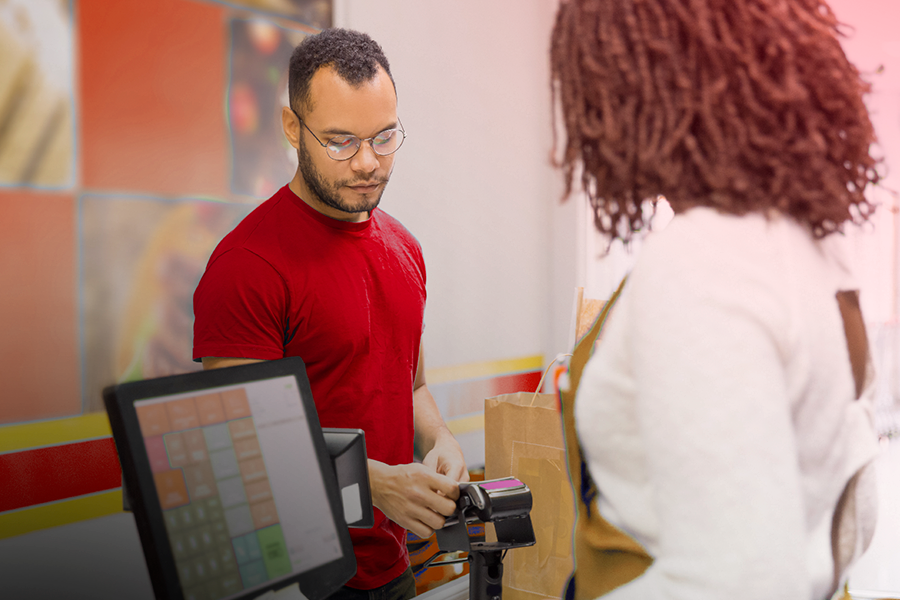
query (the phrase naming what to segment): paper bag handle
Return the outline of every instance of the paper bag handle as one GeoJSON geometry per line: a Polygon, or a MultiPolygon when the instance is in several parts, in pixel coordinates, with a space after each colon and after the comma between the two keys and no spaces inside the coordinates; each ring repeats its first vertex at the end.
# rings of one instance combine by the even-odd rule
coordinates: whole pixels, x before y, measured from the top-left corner
{"type": "Polygon", "coordinates": [[[558,361],[564,358],[573,356],[570,352],[565,354],[558,354],[549,364],[543,373],[540,379],[535,392],[529,405],[532,406],[537,396],[540,392],[542,388],[544,380],[547,374],[553,365],[558,361]]]}

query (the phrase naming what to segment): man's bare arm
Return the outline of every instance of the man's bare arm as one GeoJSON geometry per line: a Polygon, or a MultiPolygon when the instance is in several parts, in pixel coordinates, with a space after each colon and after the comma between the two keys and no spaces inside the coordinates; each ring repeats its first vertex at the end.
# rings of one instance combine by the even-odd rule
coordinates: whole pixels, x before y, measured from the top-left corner
{"type": "Polygon", "coordinates": [[[437,472],[447,476],[458,482],[469,482],[468,472],[462,451],[457,441],[447,427],[431,393],[426,385],[423,348],[420,343],[418,367],[415,379],[413,399],[414,407],[414,421],[416,445],[423,455],[423,464],[432,468],[437,472]]]}
{"type": "Polygon", "coordinates": [[[424,539],[443,526],[445,516],[451,516],[455,510],[455,501],[459,495],[458,481],[468,481],[468,473],[460,447],[444,423],[433,397],[425,384],[422,348],[420,344],[418,367],[415,378],[413,399],[414,409],[414,421],[417,443],[425,455],[423,463],[406,465],[391,466],[369,459],[369,471],[373,494],[373,504],[384,512],[390,519],[424,539]]]}
{"type": "Polygon", "coordinates": [[[203,357],[202,360],[203,369],[206,370],[227,367],[260,362],[264,361],[261,359],[238,358],[228,357],[203,357]]]}

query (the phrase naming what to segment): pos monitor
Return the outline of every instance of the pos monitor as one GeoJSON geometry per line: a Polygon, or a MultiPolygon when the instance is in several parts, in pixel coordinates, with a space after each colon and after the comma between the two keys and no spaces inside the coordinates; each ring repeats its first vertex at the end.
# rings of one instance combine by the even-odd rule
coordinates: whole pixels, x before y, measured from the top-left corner
{"type": "Polygon", "coordinates": [[[120,384],[104,389],[104,398],[155,595],[164,600],[248,600],[295,583],[309,600],[320,600],[335,591],[355,574],[356,564],[347,527],[343,519],[341,495],[318,420],[304,365],[299,357],[120,384]]]}

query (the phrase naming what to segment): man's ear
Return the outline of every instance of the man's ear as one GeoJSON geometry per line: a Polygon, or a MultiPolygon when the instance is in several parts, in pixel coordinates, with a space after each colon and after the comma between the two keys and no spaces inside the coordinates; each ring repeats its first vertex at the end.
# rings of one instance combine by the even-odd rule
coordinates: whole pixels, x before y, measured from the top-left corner
{"type": "Polygon", "coordinates": [[[291,109],[290,107],[284,106],[282,109],[282,123],[284,133],[290,145],[296,149],[299,149],[300,137],[301,132],[300,131],[301,125],[298,118],[291,109]]]}

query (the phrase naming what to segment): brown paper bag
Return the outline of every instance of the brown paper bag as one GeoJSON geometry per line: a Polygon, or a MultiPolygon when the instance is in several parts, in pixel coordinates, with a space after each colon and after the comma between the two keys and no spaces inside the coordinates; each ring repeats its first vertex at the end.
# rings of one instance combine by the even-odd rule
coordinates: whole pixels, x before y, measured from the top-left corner
{"type": "Polygon", "coordinates": [[[574,517],[574,503],[569,479],[557,396],[550,394],[522,392],[485,399],[485,479],[514,476],[529,486],[533,499],[533,506],[530,514],[536,538],[535,546],[511,549],[504,560],[503,595],[506,600],[536,600],[546,598],[560,598],[567,579],[572,572],[571,539],[574,517]]]}

